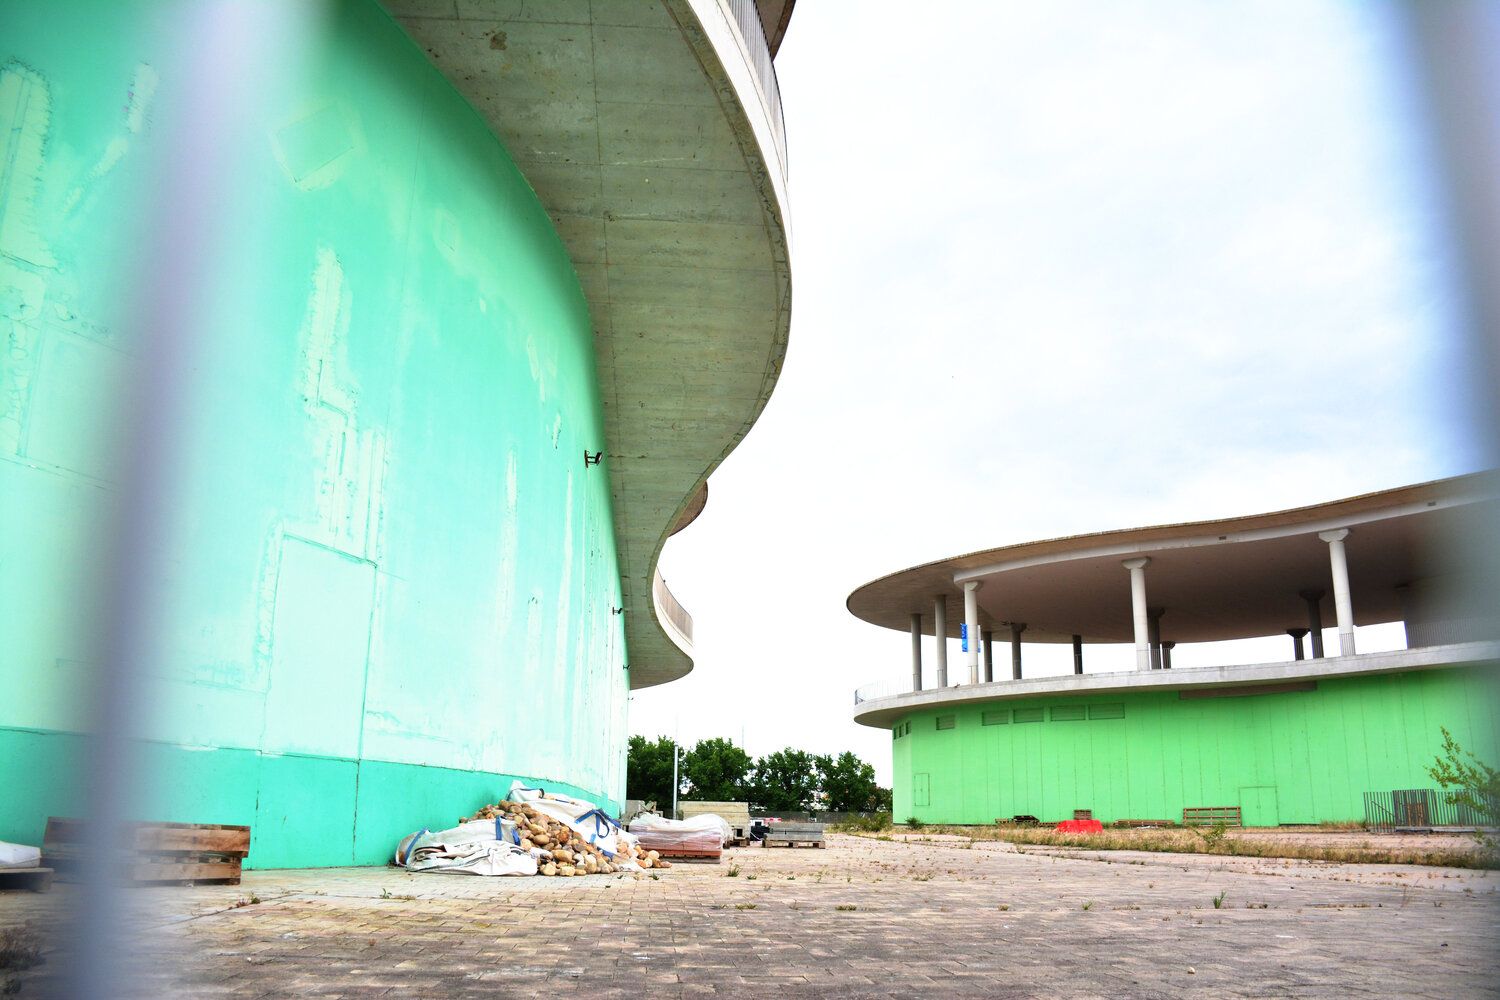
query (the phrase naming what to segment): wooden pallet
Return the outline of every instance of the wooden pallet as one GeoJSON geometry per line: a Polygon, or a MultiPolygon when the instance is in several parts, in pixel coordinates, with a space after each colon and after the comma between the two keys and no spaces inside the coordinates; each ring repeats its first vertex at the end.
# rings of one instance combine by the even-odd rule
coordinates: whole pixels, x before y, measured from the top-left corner
{"type": "MultiPolygon", "coordinates": [[[[137,822],[124,824],[115,840],[117,856],[110,862],[126,884],[151,885],[239,884],[243,859],[249,854],[251,827],[235,825],[137,822]]],[[[43,862],[66,874],[78,871],[85,849],[84,820],[50,816],[44,837],[43,862]]]]}
{"type": "Polygon", "coordinates": [[[53,869],[44,867],[32,868],[0,868],[0,890],[27,890],[35,892],[47,892],[50,888],[53,876],[53,869]]]}
{"type": "Polygon", "coordinates": [[[675,848],[671,850],[658,850],[659,857],[673,862],[682,861],[717,863],[721,860],[722,850],[700,850],[684,848],[675,848]]]}

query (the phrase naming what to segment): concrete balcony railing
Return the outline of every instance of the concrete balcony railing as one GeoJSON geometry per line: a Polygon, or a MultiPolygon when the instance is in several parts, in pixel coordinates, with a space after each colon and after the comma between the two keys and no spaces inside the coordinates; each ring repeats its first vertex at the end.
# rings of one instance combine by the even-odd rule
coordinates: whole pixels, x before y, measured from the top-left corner
{"type": "Polygon", "coordinates": [[[658,570],[653,573],[653,604],[658,620],[669,637],[684,653],[691,653],[693,645],[693,621],[692,617],[670,591],[665,580],[658,570]]]}
{"type": "Polygon", "coordinates": [[[747,59],[754,71],[757,85],[768,115],[771,121],[779,166],[785,180],[787,170],[787,158],[785,128],[778,82],[772,54],[768,45],[756,0],[720,0],[728,5],[747,55],[747,59]]]}

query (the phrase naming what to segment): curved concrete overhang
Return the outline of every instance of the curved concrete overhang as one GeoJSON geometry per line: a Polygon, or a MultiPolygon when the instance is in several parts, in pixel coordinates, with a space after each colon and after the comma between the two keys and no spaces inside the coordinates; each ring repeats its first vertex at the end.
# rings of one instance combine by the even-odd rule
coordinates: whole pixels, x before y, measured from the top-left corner
{"type": "Polygon", "coordinates": [[[1122,560],[1146,555],[1152,560],[1146,573],[1149,602],[1168,609],[1162,625],[1166,637],[1182,643],[1268,636],[1307,623],[1306,605],[1299,590],[1329,588],[1329,548],[1317,533],[1342,528],[1350,529],[1347,547],[1355,624],[1366,625],[1403,619],[1401,588],[1443,573],[1453,540],[1492,530],[1500,518],[1496,474],[1483,473],[1399,488],[1301,508],[1249,516],[1087,534],[988,549],[903,570],[859,587],[847,600],[847,609],[862,621],[908,632],[912,612],[923,613],[925,634],[933,634],[933,600],[939,594],[948,596],[947,635],[957,637],[963,616],[962,583],[977,579],[981,624],[988,629],[1024,622],[1026,642],[1069,642],[1074,634],[1089,642],[1131,642],[1133,635],[1131,597],[1122,560]]]}
{"type": "Polygon", "coordinates": [[[681,678],[693,668],[679,628],[666,622],[655,588],[657,562],[667,536],[690,518],[704,482],[759,417],[779,376],[787,344],[791,293],[784,126],[769,52],[754,4],[727,0],[554,0],[544,3],[501,3],[494,0],[383,0],[390,11],[458,90],[490,124],[536,192],[569,252],[591,311],[607,438],[605,464],[610,476],[632,689],[681,678]]]}
{"type": "Polygon", "coordinates": [[[911,712],[987,702],[1083,695],[1102,695],[1151,691],[1208,691],[1219,688],[1219,694],[1254,694],[1259,687],[1268,693],[1286,685],[1300,685],[1326,679],[1482,665],[1500,665],[1500,642],[1487,641],[1424,647],[1416,649],[1270,663],[1042,677],[984,683],[874,697],[857,702],[852,715],[855,723],[880,728],[889,727],[911,712]]]}

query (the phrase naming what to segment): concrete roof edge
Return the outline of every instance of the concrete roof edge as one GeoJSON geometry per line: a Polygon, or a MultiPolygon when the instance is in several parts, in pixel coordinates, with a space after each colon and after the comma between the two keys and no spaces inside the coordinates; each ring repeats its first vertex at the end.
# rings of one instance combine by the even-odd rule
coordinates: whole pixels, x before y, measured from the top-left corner
{"type": "MultiPolygon", "coordinates": [[[[743,439],[764,410],[779,378],[789,339],[791,291],[789,217],[784,164],[772,133],[775,127],[766,97],[762,92],[740,33],[724,0],[667,0],[667,5],[710,80],[715,82],[722,110],[731,123],[766,207],[768,239],[780,250],[775,256],[779,281],[777,313],[767,348],[761,385],[749,413],[684,497],[662,530],[648,562],[648,572],[655,575],[666,540],[702,512],[688,513],[702,492],[705,504],[708,478],[743,439]],[[747,92],[754,95],[753,105],[744,98],[747,92]]],[[[656,601],[651,601],[651,619],[657,631],[671,642],[674,656],[659,648],[653,653],[658,659],[637,684],[637,666],[632,662],[631,690],[655,686],[685,677],[694,667],[691,656],[681,648],[668,624],[661,618],[656,601]]],[[[627,649],[633,644],[627,620],[627,649]]]]}
{"type": "Polygon", "coordinates": [[[919,564],[878,577],[852,590],[844,603],[850,614],[872,624],[900,630],[857,613],[853,604],[869,592],[901,578],[949,567],[954,569],[947,582],[965,570],[989,567],[996,563],[1049,556],[1061,557],[1110,544],[1163,542],[1200,533],[1241,533],[1283,524],[1290,525],[1408,505],[1436,497],[1456,502],[1475,502],[1500,497],[1500,470],[1481,471],[1357,495],[1352,497],[1276,511],[1214,519],[1143,526],[1041,539],[973,551],[919,564]]]}

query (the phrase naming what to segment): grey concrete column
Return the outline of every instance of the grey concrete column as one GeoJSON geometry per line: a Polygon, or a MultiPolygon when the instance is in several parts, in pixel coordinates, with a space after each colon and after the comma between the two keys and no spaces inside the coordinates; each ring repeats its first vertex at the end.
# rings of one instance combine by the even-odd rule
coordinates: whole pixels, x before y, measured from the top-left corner
{"type": "Polygon", "coordinates": [[[1403,644],[1407,649],[1411,648],[1411,642],[1410,629],[1415,610],[1411,585],[1403,583],[1398,585],[1394,588],[1397,595],[1402,614],[1403,636],[1403,644]]]}
{"type": "Polygon", "coordinates": [[[1329,547],[1336,616],[1340,643],[1340,654],[1344,656],[1354,655],[1356,651],[1352,615],[1352,605],[1348,575],[1347,558],[1344,541],[1350,534],[1349,529],[1337,529],[1318,533],[1318,537],[1327,543],[1329,547]]]}
{"type": "Polygon", "coordinates": [[[1308,609],[1309,633],[1311,654],[1312,658],[1320,658],[1324,657],[1321,611],[1321,601],[1325,595],[1325,591],[1316,589],[1299,590],[1299,595],[1306,601],[1308,609]]]}
{"type": "Polygon", "coordinates": [[[1151,653],[1144,574],[1144,570],[1151,562],[1149,556],[1125,560],[1121,563],[1130,573],[1131,590],[1137,665],[1137,670],[1149,670],[1151,666],[1151,653]]]}
{"type": "Polygon", "coordinates": [[[1151,651],[1151,669],[1163,669],[1162,644],[1160,626],[1160,620],[1165,612],[1165,608],[1157,607],[1148,609],[1148,635],[1151,651]]]}
{"type": "Polygon", "coordinates": [[[1165,669],[1171,669],[1171,653],[1177,643],[1174,641],[1168,641],[1161,644],[1163,667],[1165,669]]]}
{"type": "Polygon", "coordinates": [[[948,686],[946,632],[947,623],[946,616],[946,595],[937,595],[934,600],[934,630],[936,645],[936,655],[937,685],[938,689],[944,689],[948,686]]]}
{"type": "Polygon", "coordinates": [[[963,582],[966,633],[967,637],[967,660],[969,671],[969,684],[978,684],[980,677],[980,630],[977,597],[977,592],[983,581],[971,580],[963,582]]]}
{"type": "Polygon", "coordinates": [[[994,636],[993,630],[984,630],[982,634],[984,653],[984,677],[986,682],[992,682],[994,678],[993,648],[994,636]]]}
{"type": "Polygon", "coordinates": [[[1020,680],[1022,676],[1022,658],[1021,635],[1027,627],[1025,623],[1011,623],[1012,680],[1020,680]]]}
{"type": "Polygon", "coordinates": [[[1083,672],[1083,643],[1082,636],[1075,633],[1072,637],[1073,661],[1073,673],[1080,676],[1083,672]]]}
{"type": "Polygon", "coordinates": [[[913,692],[922,690],[922,615],[918,613],[911,613],[910,617],[911,627],[912,677],[912,688],[913,692]]]}
{"type": "Polygon", "coordinates": [[[1309,628],[1292,628],[1286,630],[1287,634],[1293,639],[1294,647],[1294,659],[1299,661],[1305,659],[1304,650],[1303,639],[1309,632],[1309,628]]]}

